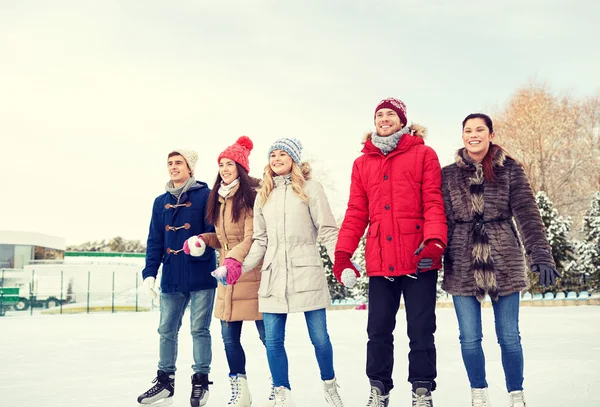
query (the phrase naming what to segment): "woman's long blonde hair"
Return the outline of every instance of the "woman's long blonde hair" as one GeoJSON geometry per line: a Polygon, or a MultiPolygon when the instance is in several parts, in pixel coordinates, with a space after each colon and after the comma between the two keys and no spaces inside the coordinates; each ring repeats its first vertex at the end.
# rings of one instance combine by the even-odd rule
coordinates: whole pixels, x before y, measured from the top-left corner
{"type": "MultiPolygon", "coordinates": [[[[305,182],[310,179],[311,169],[309,162],[303,162],[299,164],[292,162],[291,176],[292,178],[292,189],[302,201],[308,203],[309,199],[303,190],[305,182]]],[[[276,176],[271,167],[268,163],[264,170],[263,179],[257,192],[258,207],[261,207],[265,204],[267,200],[274,188],[274,184],[273,177],[276,176]]]]}

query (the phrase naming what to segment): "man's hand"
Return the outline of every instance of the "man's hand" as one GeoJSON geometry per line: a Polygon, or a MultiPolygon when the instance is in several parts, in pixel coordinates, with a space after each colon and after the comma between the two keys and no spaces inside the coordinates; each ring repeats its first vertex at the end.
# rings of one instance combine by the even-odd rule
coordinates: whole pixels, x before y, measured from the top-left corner
{"type": "Polygon", "coordinates": [[[337,280],[345,286],[351,288],[346,282],[350,284],[356,284],[356,279],[361,275],[356,266],[351,260],[351,254],[343,251],[336,251],[335,254],[335,259],[332,271],[337,280]],[[342,276],[347,269],[348,271],[345,277],[342,276]],[[353,272],[355,279],[349,277],[353,272]]]}
{"type": "Polygon", "coordinates": [[[153,277],[148,277],[144,279],[143,284],[143,289],[147,296],[151,298],[152,299],[156,299],[157,297],[157,293],[154,288],[155,286],[155,278],[153,277]]]}
{"type": "Polygon", "coordinates": [[[441,260],[445,249],[445,245],[441,241],[437,239],[431,239],[424,243],[426,244],[420,246],[414,253],[417,258],[417,264],[418,270],[426,270],[436,268],[441,268],[441,260]]]}

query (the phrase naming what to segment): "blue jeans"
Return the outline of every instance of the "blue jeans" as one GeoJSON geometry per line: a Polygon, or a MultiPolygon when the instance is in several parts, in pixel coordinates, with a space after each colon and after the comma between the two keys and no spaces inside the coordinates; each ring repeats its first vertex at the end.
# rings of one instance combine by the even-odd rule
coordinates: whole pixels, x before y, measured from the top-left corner
{"type": "MultiPolygon", "coordinates": [[[[242,374],[246,374],[245,366],[246,364],[246,358],[245,353],[241,344],[241,336],[243,321],[235,321],[231,322],[221,321],[221,326],[222,338],[224,343],[226,355],[230,371],[230,375],[242,374]]],[[[263,320],[256,320],[255,322],[259,335],[260,340],[265,344],[265,329],[263,320]]]]}
{"type": "MultiPolygon", "coordinates": [[[[509,295],[499,297],[498,301],[492,302],[495,319],[495,328],[498,341],[501,348],[501,354],[507,389],[509,392],[523,390],[523,380],[524,362],[518,323],[519,315],[520,293],[514,293],[509,295]]],[[[475,296],[452,296],[459,325],[461,350],[464,363],[470,383],[471,388],[488,388],[485,369],[485,359],[482,344],[482,336],[481,305],[475,296]]]]}
{"type": "Polygon", "coordinates": [[[170,373],[175,372],[178,349],[178,334],[187,305],[190,304],[190,329],[193,340],[193,350],[194,364],[192,368],[195,373],[209,374],[212,357],[210,325],[216,289],[207,289],[185,293],[178,292],[170,293],[161,293],[160,310],[160,321],[158,331],[160,337],[158,369],[170,373]]]}
{"type": "MultiPolygon", "coordinates": [[[[270,370],[275,388],[281,386],[291,389],[288,373],[288,360],[284,345],[285,333],[285,326],[287,318],[287,314],[262,313],[265,327],[267,355],[270,370]]],[[[304,313],[310,338],[315,350],[316,358],[320,370],[321,380],[330,380],[335,377],[333,365],[333,350],[327,330],[325,309],[310,311],[304,313]]]]}

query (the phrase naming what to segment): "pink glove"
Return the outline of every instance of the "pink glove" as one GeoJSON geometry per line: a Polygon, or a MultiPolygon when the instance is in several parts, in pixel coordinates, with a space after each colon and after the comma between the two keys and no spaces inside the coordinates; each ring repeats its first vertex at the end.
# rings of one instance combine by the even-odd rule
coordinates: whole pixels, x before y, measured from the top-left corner
{"type": "Polygon", "coordinates": [[[238,280],[241,276],[242,272],[242,264],[238,261],[232,258],[226,258],[224,261],[224,265],[227,269],[227,276],[226,280],[228,285],[235,285],[238,280]]]}

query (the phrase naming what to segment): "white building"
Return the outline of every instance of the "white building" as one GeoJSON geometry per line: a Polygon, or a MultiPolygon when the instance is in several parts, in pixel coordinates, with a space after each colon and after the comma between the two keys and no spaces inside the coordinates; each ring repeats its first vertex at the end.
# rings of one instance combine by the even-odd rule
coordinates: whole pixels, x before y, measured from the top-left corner
{"type": "Polygon", "coordinates": [[[64,258],[66,243],[64,238],[31,232],[11,231],[0,231],[0,269],[22,269],[34,260],[60,260],[64,258]]]}

